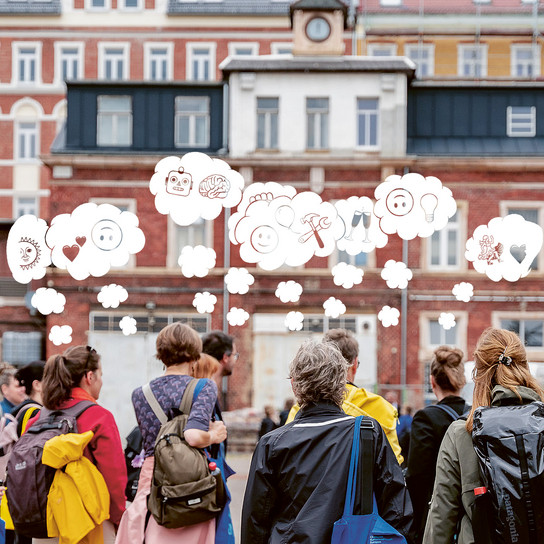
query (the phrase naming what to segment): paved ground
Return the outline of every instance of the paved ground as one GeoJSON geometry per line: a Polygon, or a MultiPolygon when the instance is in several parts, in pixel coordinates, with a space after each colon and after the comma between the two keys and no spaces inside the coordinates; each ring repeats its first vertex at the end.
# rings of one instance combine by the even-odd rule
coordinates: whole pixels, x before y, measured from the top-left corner
{"type": "Polygon", "coordinates": [[[252,453],[241,453],[229,451],[227,455],[227,462],[237,473],[229,478],[228,483],[232,498],[231,507],[231,513],[235,535],[236,543],[240,543],[240,522],[243,498],[247,480],[252,453]]]}

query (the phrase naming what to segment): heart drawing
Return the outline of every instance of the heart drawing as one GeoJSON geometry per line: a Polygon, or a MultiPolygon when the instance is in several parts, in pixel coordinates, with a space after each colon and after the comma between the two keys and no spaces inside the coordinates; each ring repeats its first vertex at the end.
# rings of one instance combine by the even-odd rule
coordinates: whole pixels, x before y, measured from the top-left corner
{"type": "Polygon", "coordinates": [[[75,238],[76,243],[81,247],[86,243],[86,237],[84,236],[80,236],[75,238]]]}
{"type": "Polygon", "coordinates": [[[80,250],[80,246],[75,244],[70,246],[67,245],[63,247],[63,252],[67,259],[68,259],[73,262],[76,258],[78,255],[80,250]]]}
{"type": "Polygon", "coordinates": [[[520,246],[514,245],[513,244],[510,248],[510,254],[515,258],[517,262],[521,264],[525,258],[526,256],[526,245],[524,244],[520,246]]]}

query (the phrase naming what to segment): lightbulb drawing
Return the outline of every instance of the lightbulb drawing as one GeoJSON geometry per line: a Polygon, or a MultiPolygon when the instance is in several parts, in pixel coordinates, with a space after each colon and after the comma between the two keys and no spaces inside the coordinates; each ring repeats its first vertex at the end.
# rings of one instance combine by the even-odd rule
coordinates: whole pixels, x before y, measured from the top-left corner
{"type": "Polygon", "coordinates": [[[422,208],[425,213],[425,219],[427,223],[432,223],[434,219],[434,214],[436,209],[438,205],[438,200],[437,196],[432,193],[427,193],[422,196],[420,200],[420,204],[422,208]]]}

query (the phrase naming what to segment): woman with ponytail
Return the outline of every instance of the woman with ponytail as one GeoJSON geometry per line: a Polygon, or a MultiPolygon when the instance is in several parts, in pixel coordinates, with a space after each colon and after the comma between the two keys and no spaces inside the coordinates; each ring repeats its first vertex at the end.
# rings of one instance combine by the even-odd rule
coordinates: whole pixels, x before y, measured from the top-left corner
{"type": "Polygon", "coordinates": [[[414,512],[414,521],[413,526],[417,535],[416,543],[420,543],[422,540],[435,477],[435,467],[440,445],[448,426],[469,409],[460,393],[466,382],[464,373],[463,352],[459,349],[443,346],[439,346],[434,352],[430,373],[430,383],[437,400],[437,404],[428,406],[417,412],[413,418],[410,436],[410,445],[406,476],[406,481],[412,501],[414,512]]]}
{"type": "MultiPolygon", "coordinates": [[[[473,373],[474,385],[473,404],[467,418],[454,422],[447,431],[439,451],[436,469],[436,479],[423,541],[426,544],[450,544],[457,534],[457,544],[466,544],[477,542],[472,525],[476,491],[485,489],[480,473],[478,461],[472,439],[475,411],[482,407],[499,406],[521,406],[536,401],[544,401],[544,392],[535,378],[531,375],[524,346],[517,335],[508,330],[489,328],[484,331],[478,341],[474,355],[475,366],[473,373]]],[[[487,519],[485,524],[492,524],[492,519],[487,519]]],[[[542,493],[542,489],[534,488],[535,492],[542,493]]]]}
{"type": "MultiPolygon", "coordinates": [[[[102,384],[102,372],[99,353],[89,346],[76,346],[67,349],[62,355],[55,355],[49,358],[45,366],[42,384],[42,395],[43,405],[50,410],[69,408],[84,400],[95,402],[77,418],[78,433],[93,431],[93,437],[83,453],[97,468],[104,478],[110,495],[110,519],[103,524],[103,535],[105,544],[113,543],[115,539],[115,528],[119,523],[125,508],[126,467],[119,432],[113,416],[109,411],[97,404],[102,384]]],[[[36,418],[29,423],[35,423],[36,418]]]]}

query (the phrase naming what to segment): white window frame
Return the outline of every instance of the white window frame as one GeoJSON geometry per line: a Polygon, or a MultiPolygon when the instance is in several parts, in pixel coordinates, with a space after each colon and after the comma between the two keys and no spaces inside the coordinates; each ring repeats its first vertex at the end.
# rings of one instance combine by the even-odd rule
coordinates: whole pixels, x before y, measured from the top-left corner
{"type": "Polygon", "coordinates": [[[228,42],[228,56],[235,56],[237,55],[246,57],[247,56],[255,56],[259,55],[259,42],[228,42]],[[242,53],[237,53],[238,48],[248,49],[252,50],[248,54],[242,53]]]}
{"type": "Polygon", "coordinates": [[[273,42],[270,44],[271,54],[276,55],[288,55],[292,54],[293,45],[292,42],[273,42]]]}
{"type": "Polygon", "coordinates": [[[434,53],[435,49],[434,44],[407,44],[404,46],[405,56],[409,57],[416,65],[416,76],[419,78],[425,78],[434,76],[434,53]],[[422,61],[417,59],[420,52],[427,52],[427,58],[422,61]],[[421,72],[425,71],[428,73],[422,74],[421,72]]]}
{"type": "Polygon", "coordinates": [[[27,194],[25,195],[22,194],[14,196],[13,201],[13,218],[16,219],[22,215],[29,214],[39,217],[39,197],[34,194],[27,194]],[[22,202],[23,200],[30,201],[23,204],[22,202]]]}
{"type": "Polygon", "coordinates": [[[471,44],[458,44],[458,76],[462,78],[467,78],[471,79],[474,78],[478,79],[487,77],[488,55],[488,48],[487,44],[478,44],[475,43],[471,44]],[[475,68],[477,64],[475,62],[469,66],[472,67],[469,74],[464,74],[465,60],[465,52],[471,50],[480,51],[481,65],[481,73],[478,75],[475,74],[475,68]]]}
{"type": "Polygon", "coordinates": [[[380,0],[380,6],[385,7],[391,7],[402,6],[402,0],[380,0]]]}
{"type": "MultiPolygon", "coordinates": [[[[501,328],[501,320],[506,319],[523,321],[532,320],[544,321],[544,312],[524,311],[493,311],[491,317],[492,326],[496,328],[501,328]]],[[[529,361],[544,361],[544,346],[525,346],[529,361]]],[[[524,340],[522,337],[522,343],[524,340]]]]}
{"type": "Polygon", "coordinates": [[[75,59],[77,63],[77,72],[74,78],[67,78],[70,80],[76,79],[81,80],[84,76],[84,49],[85,45],[84,42],[54,42],[55,60],[55,82],[58,84],[64,84],[63,71],[63,62],[65,58],[62,51],[68,48],[77,50],[77,52],[74,56],[70,55],[70,58],[75,59]]]}
{"type": "Polygon", "coordinates": [[[104,0],[104,6],[97,7],[93,5],[93,0],[85,0],[85,10],[95,12],[101,12],[110,11],[111,9],[111,0],[104,0]]]}
{"type": "Polygon", "coordinates": [[[98,78],[102,80],[111,81],[125,81],[129,79],[130,71],[130,43],[124,42],[102,42],[98,44],[98,55],[99,59],[98,66],[98,78]],[[122,62],[122,74],[120,78],[117,77],[106,79],[106,62],[122,62]],[[121,51],[120,55],[112,56],[108,55],[108,49],[120,49],[121,51]]]}
{"type": "Polygon", "coordinates": [[[397,54],[397,44],[391,43],[387,43],[373,42],[368,44],[367,51],[369,56],[377,56],[381,57],[396,56],[397,54]],[[384,54],[376,54],[379,52],[386,53],[384,54]]]}
{"type": "MultiPolygon", "coordinates": [[[[430,331],[430,321],[438,321],[441,311],[421,311],[419,315],[419,329],[420,333],[419,360],[425,361],[431,358],[435,349],[442,344],[431,344],[430,331]]],[[[465,354],[467,351],[467,337],[468,315],[467,311],[447,310],[443,310],[455,314],[455,319],[456,323],[455,328],[457,336],[455,347],[460,348],[465,354]]]]}
{"type": "Polygon", "coordinates": [[[189,96],[181,95],[175,97],[175,146],[183,148],[187,147],[204,148],[209,147],[210,143],[211,112],[210,109],[210,96],[189,96]],[[188,112],[178,111],[177,106],[177,98],[204,99],[207,103],[207,112],[188,112]],[[178,133],[178,122],[184,117],[189,118],[189,143],[178,143],[177,139],[178,133]],[[205,118],[206,122],[206,141],[203,143],[196,142],[196,118],[205,118]]]}
{"type": "MultiPolygon", "coordinates": [[[[380,128],[380,99],[375,97],[366,97],[358,96],[356,99],[355,110],[356,108],[356,148],[359,150],[378,150],[380,147],[380,137],[381,133],[380,128]],[[359,118],[363,111],[366,112],[365,116],[372,115],[376,115],[376,145],[368,144],[364,144],[360,143],[361,139],[359,132],[359,118]],[[375,100],[377,105],[376,110],[359,110],[358,100],[375,100]]],[[[370,129],[370,124],[368,124],[367,131],[367,135],[364,136],[366,140],[370,129]]]]}
{"type": "Polygon", "coordinates": [[[133,142],[133,97],[130,95],[115,95],[101,94],[97,96],[97,128],[96,137],[97,141],[96,143],[98,147],[119,147],[128,148],[132,146],[133,142]],[[120,115],[129,114],[129,142],[125,144],[113,143],[101,143],[100,138],[100,129],[99,131],[100,123],[99,121],[100,117],[100,111],[98,103],[99,98],[103,96],[126,97],[130,98],[131,108],[129,112],[103,112],[114,119],[113,125],[114,125],[113,129],[116,130],[117,120],[120,115]]]}
{"type": "Polygon", "coordinates": [[[540,76],[541,70],[541,48],[539,44],[525,43],[527,44],[511,44],[511,76],[515,78],[535,78],[540,76]],[[526,52],[530,52],[530,59],[517,59],[517,54],[520,52],[526,52]],[[522,74],[518,74],[518,66],[522,66],[522,74]],[[533,73],[528,73],[530,71],[533,73]]]}
{"type": "Polygon", "coordinates": [[[202,223],[194,223],[188,226],[179,226],[168,216],[167,237],[167,268],[173,269],[175,268],[179,268],[178,260],[180,255],[180,247],[178,251],[178,236],[179,230],[184,230],[188,237],[188,245],[195,246],[196,239],[194,230],[198,225],[203,225],[204,233],[204,245],[209,248],[213,248],[213,240],[214,222],[210,220],[202,220],[202,223]]]}
{"type": "Polygon", "coordinates": [[[279,116],[280,108],[280,101],[279,97],[264,96],[256,97],[255,109],[256,113],[256,149],[277,150],[279,149],[279,140],[280,120],[279,116]],[[267,99],[277,99],[277,108],[275,112],[267,110],[263,111],[259,111],[258,101],[260,98],[267,99]],[[258,130],[259,130],[259,115],[264,115],[265,128],[264,135],[264,146],[259,146],[258,130]],[[276,115],[277,121],[277,140],[275,145],[273,145],[271,129],[272,124],[271,123],[272,115],[276,115]]]}
{"type": "Polygon", "coordinates": [[[516,107],[522,107],[530,109],[527,114],[523,113],[513,113],[512,109],[513,106],[507,106],[506,117],[507,136],[516,138],[519,137],[535,137],[536,133],[536,106],[514,106],[516,107]],[[513,130],[516,123],[518,124],[519,128],[523,127],[528,129],[526,133],[517,132],[513,130]]]}
{"type": "Polygon", "coordinates": [[[40,146],[40,122],[35,119],[26,119],[22,118],[16,120],[14,135],[15,139],[14,146],[14,155],[16,162],[34,163],[39,162],[40,146]],[[22,151],[20,143],[22,138],[25,138],[25,146],[28,146],[30,140],[34,137],[34,148],[35,156],[31,157],[25,156],[21,156],[22,151]],[[21,125],[26,123],[35,125],[32,128],[28,127],[22,127],[21,125]]]}
{"type": "Polygon", "coordinates": [[[174,43],[170,42],[146,42],[144,45],[144,79],[147,81],[173,81],[173,69],[174,47],[174,43]],[[152,66],[153,58],[152,49],[163,48],[166,50],[166,79],[152,79],[152,66]]]}
{"type": "MultiPolygon", "coordinates": [[[[28,41],[14,41],[12,44],[12,85],[36,86],[42,83],[42,42],[28,41]],[[29,62],[34,64],[34,79],[30,80],[26,79],[21,79],[20,64],[21,62],[25,62],[25,67],[29,62]],[[32,48],[35,50],[32,54],[22,53],[23,50],[32,48]]],[[[27,67],[22,71],[26,72],[29,68],[27,67]]]]}
{"type": "Polygon", "coordinates": [[[136,0],[137,5],[135,6],[127,6],[126,4],[127,0],[118,0],[118,8],[120,11],[131,12],[138,12],[143,10],[144,6],[144,1],[142,0],[136,0]]]}
{"type": "Polygon", "coordinates": [[[330,101],[329,97],[308,97],[306,99],[306,121],[307,125],[306,138],[306,147],[310,150],[324,150],[329,148],[330,101]],[[326,99],[327,103],[326,111],[324,108],[310,108],[307,101],[313,99],[326,99]],[[313,131],[314,145],[310,148],[310,119],[312,116],[314,120],[314,129],[313,131]],[[325,120],[325,134],[322,133],[321,128],[323,117],[325,120]]]}
{"type": "Polygon", "coordinates": [[[216,50],[217,46],[216,42],[187,42],[186,47],[186,72],[187,76],[186,79],[192,81],[216,81],[216,50]],[[204,57],[196,56],[195,51],[199,49],[208,49],[207,57],[205,60],[199,61],[199,65],[207,61],[209,65],[208,68],[208,78],[200,77],[196,78],[193,68],[193,62],[198,58],[204,59],[204,57]]]}

